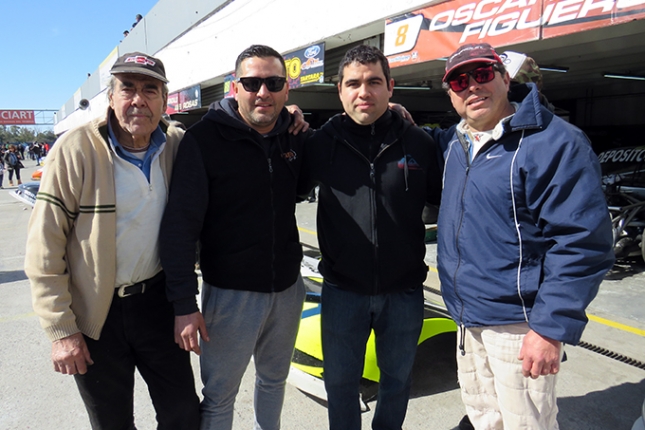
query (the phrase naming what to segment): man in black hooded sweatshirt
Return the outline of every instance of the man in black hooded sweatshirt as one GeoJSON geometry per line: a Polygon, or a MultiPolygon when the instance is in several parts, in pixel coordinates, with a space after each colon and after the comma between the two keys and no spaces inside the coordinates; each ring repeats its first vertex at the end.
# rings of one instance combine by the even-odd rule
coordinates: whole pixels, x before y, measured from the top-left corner
{"type": "Polygon", "coordinates": [[[160,230],[160,252],[167,279],[167,295],[175,310],[175,340],[183,349],[201,354],[201,374],[204,385],[201,429],[232,429],[234,401],[243,375],[253,355],[256,370],[255,417],[259,428],[270,430],[279,429],[285,387],[305,294],[299,273],[302,252],[294,214],[302,144],[308,133],[288,134],[291,117],[284,107],[288,94],[285,63],[281,55],[267,46],[253,45],[239,55],[236,64],[235,96],[213,104],[203,118],[186,132],[177,152],[168,203],[160,230]],[[198,289],[195,267],[195,248],[200,241],[200,264],[203,280],[201,314],[195,299],[198,289]],[[199,345],[198,332],[204,341],[199,345]]]}
{"type": "Polygon", "coordinates": [[[322,257],[319,269],[324,276],[321,307],[324,380],[328,398],[328,412],[331,430],[355,430],[361,427],[359,391],[367,340],[373,328],[376,336],[376,351],[380,374],[378,401],[372,425],[374,430],[400,430],[406,413],[411,381],[411,372],[423,319],[423,284],[427,274],[422,214],[425,203],[439,204],[441,183],[436,147],[424,132],[387,107],[394,88],[387,60],[375,47],[361,45],[348,51],[340,64],[338,91],[345,113],[332,118],[307,141],[303,177],[307,186],[301,188],[301,196],[313,185],[319,185],[318,236],[322,257]]]}

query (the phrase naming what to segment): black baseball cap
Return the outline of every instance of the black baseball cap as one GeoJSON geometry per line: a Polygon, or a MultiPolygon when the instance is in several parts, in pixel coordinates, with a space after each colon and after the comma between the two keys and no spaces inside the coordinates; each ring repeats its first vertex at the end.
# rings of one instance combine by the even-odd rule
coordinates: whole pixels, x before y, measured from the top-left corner
{"type": "Polygon", "coordinates": [[[111,75],[126,73],[141,74],[155,78],[165,83],[168,83],[165,73],[165,68],[161,60],[143,53],[137,52],[133,52],[122,55],[118,58],[110,70],[111,75]]]}
{"type": "Polygon", "coordinates": [[[503,64],[502,60],[489,43],[479,43],[477,44],[466,44],[461,46],[452,54],[451,54],[446,63],[446,71],[442,81],[446,82],[452,72],[457,68],[465,64],[478,63],[487,63],[494,64],[496,63],[503,64]]]}

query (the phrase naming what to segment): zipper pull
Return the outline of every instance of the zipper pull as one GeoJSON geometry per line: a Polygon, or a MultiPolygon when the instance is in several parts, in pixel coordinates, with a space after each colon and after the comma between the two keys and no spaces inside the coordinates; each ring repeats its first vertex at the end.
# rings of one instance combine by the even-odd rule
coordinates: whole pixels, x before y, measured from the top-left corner
{"type": "Polygon", "coordinates": [[[270,158],[268,158],[268,162],[269,170],[270,173],[273,173],[272,162],[270,158]]]}
{"type": "Polygon", "coordinates": [[[374,136],[375,134],[375,123],[372,123],[371,126],[371,135],[374,136]]]}
{"type": "Polygon", "coordinates": [[[462,322],[460,329],[459,348],[459,349],[461,356],[465,356],[465,348],[464,344],[465,336],[465,327],[462,322]]]}

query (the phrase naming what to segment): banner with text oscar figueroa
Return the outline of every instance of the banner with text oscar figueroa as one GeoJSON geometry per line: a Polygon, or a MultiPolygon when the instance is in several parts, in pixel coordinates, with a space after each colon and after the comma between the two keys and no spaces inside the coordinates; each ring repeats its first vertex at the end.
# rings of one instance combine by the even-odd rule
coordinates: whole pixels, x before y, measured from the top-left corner
{"type": "Polygon", "coordinates": [[[485,41],[495,47],[500,47],[518,43],[560,36],[645,18],[645,0],[451,0],[386,20],[385,26],[384,53],[388,57],[391,68],[424,62],[448,56],[463,44],[485,41]]]}
{"type": "Polygon", "coordinates": [[[180,112],[184,112],[196,109],[201,108],[201,89],[200,84],[168,95],[168,105],[166,111],[167,114],[172,114],[180,112]]]}
{"type": "Polygon", "coordinates": [[[34,112],[33,110],[0,110],[0,125],[31,125],[36,124],[34,112]]]}

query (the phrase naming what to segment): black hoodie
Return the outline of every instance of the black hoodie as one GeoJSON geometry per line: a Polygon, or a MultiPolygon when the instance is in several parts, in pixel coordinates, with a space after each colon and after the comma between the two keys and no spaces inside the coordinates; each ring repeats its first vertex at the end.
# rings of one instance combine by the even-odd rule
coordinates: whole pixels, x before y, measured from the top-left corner
{"type": "Polygon", "coordinates": [[[239,117],[236,100],[225,99],[211,105],[205,116],[187,131],[179,147],[174,167],[168,203],[160,229],[160,254],[162,266],[166,272],[168,299],[174,303],[176,315],[182,315],[198,311],[195,296],[198,292],[196,276],[194,270],[196,241],[201,242],[200,265],[204,281],[219,288],[264,292],[280,292],[294,284],[299,273],[302,254],[295,216],[296,190],[302,159],[302,145],[307,134],[290,135],[287,130],[291,120],[289,113],[283,109],[273,130],[264,137],[249,126],[239,117]]]}
{"type": "Polygon", "coordinates": [[[301,193],[314,184],[320,185],[317,222],[318,236],[322,257],[319,269],[326,279],[344,289],[367,295],[375,295],[420,287],[427,276],[427,267],[424,261],[426,248],[424,242],[425,232],[422,214],[425,203],[440,204],[441,179],[436,146],[427,133],[405,121],[395,112],[388,111],[370,126],[360,126],[345,115],[337,115],[331,119],[307,142],[303,180],[308,186],[301,187],[301,193]]]}

